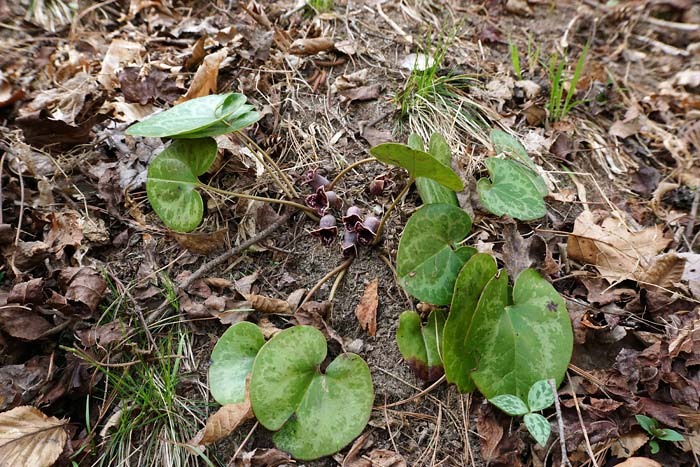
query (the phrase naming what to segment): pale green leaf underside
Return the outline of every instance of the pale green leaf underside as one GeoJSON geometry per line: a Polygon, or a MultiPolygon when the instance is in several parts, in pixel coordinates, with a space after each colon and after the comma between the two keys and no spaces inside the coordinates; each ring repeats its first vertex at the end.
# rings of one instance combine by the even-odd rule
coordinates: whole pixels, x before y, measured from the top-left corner
{"type": "Polygon", "coordinates": [[[503,394],[488,400],[491,403],[510,416],[521,416],[527,414],[529,411],[527,406],[520,398],[513,395],[503,394]]]}
{"type": "Polygon", "coordinates": [[[405,360],[412,366],[418,377],[426,381],[436,380],[442,373],[442,360],[440,347],[444,326],[446,314],[444,310],[434,310],[429,316],[426,325],[422,324],[420,316],[415,311],[406,311],[401,314],[399,321],[399,327],[397,331],[396,338],[399,349],[405,360]]]}
{"type": "Polygon", "coordinates": [[[455,280],[461,267],[476,251],[472,248],[457,245],[468,235],[471,228],[471,219],[467,213],[455,206],[443,204],[431,204],[423,207],[414,213],[405,226],[397,254],[397,274],[401,285],[412,295],[420,300],[437,305],[448,305],[451,300],[455,280]]]}
{"type": "Polygon", "coordinates": [[[154,210],[164,224],[175,231],[186,232],[193,230],[200,224],[203,214],[203,204],[201,196],[196,190],[198,179],[211,165],[216,155],[217,149],[216,142],[210,138],[191,140],[176,140],[150,162],[148,169],[146,188],[149,201],[154,210]]]}
{"type": "Polygon", "coordinates": [[[532,176],[540,177],[514,161],[491,158],[487,158],[485,163],[490,175],[490,180],[484,177],[477,182],[477,189],[482,203],[487,210],[499,216],[506,215],[522,220],[531,220],[546,216],[546,206],[542,197],[541,189],[532,180],[532,176]]]}
{"type": "Polygon", "coordinates": [[[250,387],[250,393],[253,410],[260,423],[270,430],[279,430],[273,437],[277,447],[290,453],[297,459],[310,460],[337,452],[359,435],[368,422],[372,407],[374,395],[370,372],[366,363],[356,354],[340,354],[327,368],[325,374],[318,373],[318,367],[326,357],[326,341],[321,332],[311,326],[297,326],[281,332],[262,347],[253,365],[250,387]]]}
{"type": "Polygon", "coordinates": [[[455,283],[450,310],[444,330],[443,349],[443,359],[447,381],[456,385],[461,394],[473,391],[474,387],[470,374],[478,365],[476,354],[468,352],[467,338],[471,335],[469,331],[479,298],[484,288],[490,279],[496,275],[498,269],[496,262],[492,256],[484,253],[478,253],[471,257],[460,271],[455,283]]]}
{"type": "Polygon", "coordinates": [[[519,161],[535,172],[537,171],[537,166],[528,155],[527,151],[520,141],[508,133],[498,129],[493,129],[490,134],[490,139],[494,147],[494,150],[497,155],[502,154],[509,156],[519,161]]]}
{"type": "MultiPolygon", "coordinates": [[[[455,206],[459,206],[456,194],[454,191],[429,178],[419,177],[415,181],[417,190],[424,204],[450,204],[455,206]]],[[[448,167],[451,167],[451,158],[452,160],[451,150],[447,142],[443,136],[436,132],[431,135],[428,152],[438,161],[448,167]]],[[[414,149],[422,149],[422,140],[419,148],[415,147],[414,149]]]]}
{"type": "Polygon", "coordinates": [[[548,380],[540,380],[533,384],[528,393],[528,404],[531,412],[543,410],[554,403],[554,395],[548,380]]]}
{"type": "Polygon", "coordinates": [[[196,132],[228,118],[241,108],[247,99],[243,94],[231,93],[204,96],[186,101],[167,110],[150,116],[144,120],[133,125],[127,129],[126,133],[130,135],[152,137],[176,137],[182,134],[196,132]]]}
{"type": "Polygon", "coordinates": [[[211,357],[212,363],[209,369],[209,376],[210,390],[214,399],[221,405],[243,402],[245,398],[246,379],[252,368],[255,357],[265,341],[262,333],[258,326],[249,322],[241,322],[232,326],[222,335],[213,349],[211,357]]]}
{"type": "Polygon", "coordinates": [[[501,394],[512,394],[522,398],[526,397],[531,386],[540,380],[552,378],[559,386],[569,363],[573,346],[573,335],[570,319],[563,300],[553,287],[534,270],[526,269],[517,278],[513,291],[513,305],[507,306],[507,282],[490,282],[486,287],[479,302],[472,327],[478,327],[478,331],[472,335],[480,336],[474,350],[479,353],[479,369],[471,376],[484,397],[491,398],[501,394]]]}
{"type": "Polygon", "coordinates": [[[433,156],[428,153],[411,148],[410,146],[398,143],[384,143],[372,148],[369,152],[377,159],[387,164],[401,167],[407,170],[409,174],[412,178],[421,177],[429,178],[456,192],[462,191],[464,187],[460,178],[451,168],[435,159],[433,156]]]}
{"type": "Polygon", "coordinates": [[[526,427],[535,440],[542,446],[544,447],[546,444],[551,432],[551,427],[546,418],[539,414],[529,413],[524,416],[524,420],[526,427]]]}

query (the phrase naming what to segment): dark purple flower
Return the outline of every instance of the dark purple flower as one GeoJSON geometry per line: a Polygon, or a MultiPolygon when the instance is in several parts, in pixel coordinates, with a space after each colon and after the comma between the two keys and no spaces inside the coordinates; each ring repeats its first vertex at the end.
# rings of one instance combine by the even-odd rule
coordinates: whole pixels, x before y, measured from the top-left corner
{"type": "Polygon", "coordinates": [[[327,188],[330,184],[330,182],[327,178],[322,175],[318,174],[318,169],[314,169],[307,172],[307,173],[303,182],[305,184],[309,184],[315,193],[321,187],[327,188]]]}
{"type": "Polygon", "coordinates": [[[343,240],[341,244],[342,255],[346,258],[357,255],[357,233],[353,231],[346,230],[344,234],[343,240]]]}
{"type": "Polygon", "coordinates": [[[326,211],[330,208],[338,209],[340,206],[340,201],[335,192],[331,191],[326,192],[324,187],[320,186],[315,193],[306,197],[305,201],[308,206],[315,210],[316,213],[321,216],[325,215],[326,211]]]}
{"type": "Polygon", "coordinates": [[[369,193],[373,196],[378,196],[382,194],[385,190],[389,190],[395,186],[394,181],[388,179],[386,174],[380,174],[372,180],[369,185],[369,193]]]}
{"type": "Polygon", "coordinates": [[[373,216],[369,216],[363,222],[359,222],[355,225],[354,229],[357,234],[358,238],[358,244],[365,246],[370,245],[374,242],[378,228],[380,224],[380,220],[373,216]]]}
{"type": "Polygon", "coordinates": [[[344,226],[347,231],[354,231],[356,223],[362,223],[362,210],[356,206],[352,206],[347,209],[346,214],[342,219],[344,226]]]}
{"type": "Polygon", "coordinates": [[[322,217],[319,222],[319,228],[310,232],[312,236],[320,238],[322,244],[328,246],[332,244],[335,240],[338,234],[338,229],[336,225],[336,220],[334,216],[329,214],[322,217]]]}

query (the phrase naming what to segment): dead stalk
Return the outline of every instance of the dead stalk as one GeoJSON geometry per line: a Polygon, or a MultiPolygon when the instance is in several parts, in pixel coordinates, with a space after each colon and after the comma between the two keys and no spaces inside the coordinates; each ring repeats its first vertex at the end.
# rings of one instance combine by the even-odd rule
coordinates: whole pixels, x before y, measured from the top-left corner
{"type": "Polygon", "coordinates": [[[216,188],[205,184],[199,183],[198,186],[205,190],[220,194],[226,196],[254,200],[264,202],[280,204],[286,205],[303,211],[308,215],[315,220],[318,220],[314,210],[304,205],[292,201],[281,199],[263,197],[228,191],[216,188]]]}
{"type": "Polygon", "coordinates": [[[412,177],[408,181],[402,190],[399,194],[393,201],[383,216],[378,227],[373,245],[378,243],[380,241],[382,232],[385,224],[389,216],[394,209],[398,203],[407,193],[410,187],[416,179],[412,177]]]}
{"type": "Polygon", "coordinates": [[[311,299],[324,283],[337,274],[347,269],[354,259],[354,256],[349,258],[342,263],[320,279],[308,293],[304,299],[299,306],[300,308],[311,299]]]}
{"type": "Polygon", "coordinates": [[[559,434],[559,442],[561,450],[561,458],[562,456],[561,466],[571,467],[571,463],[568,459],[565,442],[563,417],[561,410],[560,403],[555,382],[553,379],[549,379],[548,382],[553,392],[555,408],[557,418],[559,434]]]}
{"type": "Polygon", "coordinates": [[[326,189],[328,191],[332,190],[333,188],[348,172],[361,165],[370,162],[377,160],[373,157],[357,161],[349,165],[342,170],[329,184],[326,189]]]}
{"type": "Polygon", "coordinates": [[[288,197],[293,198],[298,197],[298,194],[293,184],[286,175],[266,151],[263,150],[258,144],[245,134],[241,132],[237,132],[236,135],[240,137],[240,142],[248,147],[248,148],[261,163],[288,197]]]}

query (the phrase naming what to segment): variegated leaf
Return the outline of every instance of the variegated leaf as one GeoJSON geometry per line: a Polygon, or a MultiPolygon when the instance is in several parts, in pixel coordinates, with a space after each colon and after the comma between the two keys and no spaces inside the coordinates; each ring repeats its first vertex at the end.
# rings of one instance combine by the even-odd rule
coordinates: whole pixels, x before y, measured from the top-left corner
{"type": "Polygon", "coordinates": [[[527,406],[520,398],[513,395],[503,394],[488,400],[491,403],[510,416],[521,416],[527,414],[529,411],[527,406]]]}
{"type": "Polygon", "coordinates": [[[517,162],[493,158],[487,158],[484,163],[489,171],[490,179],[482,178],[477,183],[477,189],[482,203],[487,210],[499,216],[506,215],[522,220],[533,220],[546,215],[546,206],[542,197],[541,177],[517,162]],[[535,183],[532,179],[541,181],[535,183]]]}
{"type": "Polygon", "coordinates": [[[551,432],[551,428],[550,424],[546,418],[539,414],[529,413],[524,416],[524,420],[526,427],[535,440],[542,446],[544,447],[546,444],[551,432]]]}
{"type": "Polygon", "coordinates": [[[533,412],[542,410],[550,406],[554,403],[554,395],[548,380],[540,380],[532,385],[528,393],[528,404],[531,412],[533,412]]]}

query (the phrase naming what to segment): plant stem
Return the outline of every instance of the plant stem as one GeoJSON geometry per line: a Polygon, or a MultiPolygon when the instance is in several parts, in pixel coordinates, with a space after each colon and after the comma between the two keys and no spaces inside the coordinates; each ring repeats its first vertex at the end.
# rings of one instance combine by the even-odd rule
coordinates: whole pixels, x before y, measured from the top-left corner
{"type": "Polygon", "coordinates": [[[273,203],[281,204],[293,207],[303,211],[315,220],[318,220],[314,210],[307,206],[292,201],[281,199],[263,197],[241,193],[233,192],[216,188],[200,182],[197,185],[203,189],[209,191],[223,195],[228,196],[259,201],[273,203]]]}
{"type": "Polygon", "coordinates": [[[323,277],[319,280],[309,292],[299,306],[299,308],[309,301],[325,282],[335,275],[347,269],[354,259],[354,256],[352,256],[346,260],[323,277]]]}
{"type": "Polygon", "coordinates": [[[407,193],[410,187],[414,182],[416,178],[411,177],[405,186],[399,194],[394,200],[384,214],[381,220],[376,233],[375,238],[372,244],[376,244],[380,241],[382,232],[385,224],[390,214],[394,209],[398,203],[407,193]]]}
{"type": "Polygon", "coordinates": [[[349,165],[342,170],[330,183],[327,188],[327,190],[332,190],[335,185],[339,182],[341,178],[345,175],[351,170],[365,163],[376,161],[374,157],[363,159],[355,162],[349,165]]]}
{"type": "Polygon", "coordinates": [[[289,179],[267,152],[262,149],[258,144],[245,134],[239,131],[235,133],[241,139],[243,144],[253,146],[251,151],[275,180],[288,197],[293,198],[298,197],[298,193],[294,187],[293,183],[289,179]],[[260,156],[262,153],[262,159],[260,156]]]}

